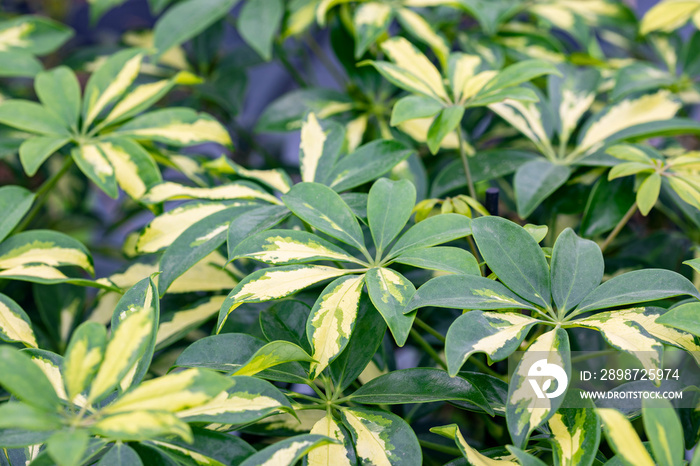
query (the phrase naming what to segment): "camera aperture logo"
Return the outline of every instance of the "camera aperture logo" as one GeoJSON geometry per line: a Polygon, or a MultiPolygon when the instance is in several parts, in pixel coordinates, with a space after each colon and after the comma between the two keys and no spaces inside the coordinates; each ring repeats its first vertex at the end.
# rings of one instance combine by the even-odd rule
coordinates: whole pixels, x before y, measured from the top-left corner
{"type": "Polygon", "coordinates": [[[546,358],[538,360],[532,364],[528,372],[527,379],[532,387],[537,397],[541,399],[550,398],[555,398],[561,395],[565,392],[568,385],[568,377],[565,370],[557,364],[549,363],[546,358]],[[557,381],[555,391],[549,392],[553,381],[557,381]],[[538,381],[543,381],[541,387],[538,381]]]}

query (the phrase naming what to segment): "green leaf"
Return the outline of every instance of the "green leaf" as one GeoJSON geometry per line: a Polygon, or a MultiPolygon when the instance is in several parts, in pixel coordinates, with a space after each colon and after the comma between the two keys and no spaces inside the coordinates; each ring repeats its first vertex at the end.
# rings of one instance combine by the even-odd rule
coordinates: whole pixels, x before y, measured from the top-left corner
{"type": "MultiPolygon", "coordinates": [[[[0,404],[0,433],[3,433],[2,429],[8,428],[36,432],[42,432],[58,430],[62,427],[61,420],[57,415],[24,403],[12,401],[0,404]]],[[[0,445],[4,445],[5,438],[0,435],[0,445]]]]}
{"type": "Polygon", "coordinates": [[[580,230],[583,236],[592,237],[612,230],[635,202],[633,187],[634,182],[633,178],[608,181],[604,176],[595,184],[588,199],[582,218],[580,230]]]}
{"type": "Polygon", "coordinates": [[[449,373],[452,376],[456,375],[467,360],[474,352],[486,353],[490,361],[501,361],[516,351],[531,329],[539,320],[521,314],[510,312],[484,312],[473,310],[458,317],[450,327],[446,335],[445,352],[449,373]]]}
{"type": "Polygon", "coordinates": [[[33,203],[35,198],[34,194],[24,188],[17,186],[4,186],[0,188],[0,212],[4,213],[0,221],[0,242],[6,238],[29,210],[33,203]]]}
{"type": "Polygon", "coordinates": [[[551,283],[553,299],[561,316],[580,303],[583,298],[599,285],[602,280],[604,272],[604,262],[602,253],[597,244],[592,241],[580,238],[568,227],[558,237],[553,249],[551,263],[551,283]]]}
{"type": "Polygon", "coordinates": [[[681,305],[670,310],[655,320],[658,323],[687,332],[700,337],[700,303],[694,302],[681,305]]]}
{"type": "Polygon", "coordinates": [[[307,463],[314,465],[325,465],[350,466],[357,464],[355,452],[351,442],[350,434],[334,418],[331,413],[328,413],[315,423],[310,431],[311,434],[324,435],[332,439],[336,440],[339,444],[328,444],[314,449],[308,454],[307,463]]]}
{"type": "Polygon", "coordinates": [[[237,22],[237,28],[242,37],[261,57],[267,61],[271,60],[272,54],[272,47],[274,38],[280,26],[284,12],[284,4],[282,0],[268,0],[262,2],[250,1],[246,2],[240,12],[237,22]]]}
{"type": "Polygon", "coordinates": [[[312,111],[303,123],[301,128],[299,158],[300,169],[302,181],[323,183],[328,177],[339,157],[345,143],[346,131],[344,125],[328,120],[323,122],[323,127],[312,111]]]}
{"type": "Polygon", "coordinates": [[[471,219],[465,216],[457,214],[444,214],[429,218],[411,227],[401,236],[388,253],[388,257],[394,258],[408,251],[430,247],[465,237],[471,234],[472,230],[471,225],[471,219]]]}
{"type": "Polygon", "coordinates": [[[510,465],[518,465],[519,463],[513,460],[498,459],[489,457],[482,454],[470,446],[466,441],[459,428],[456,424],[446,426],[434,427],[430,429],[431,432],[445,437],[454,440],[463,456],[470,465],[510,465]]]}
{"type": "Polygon", "coordinates": [[[431,279],[418,289],[403,312],[409,312],[415,309],[428,306],[461,309],[480,309],[484,310],[501,309],[536,309],[525,301],[498,282],[480,276],[466,275],[446,275],[431,279]]]}
{"type": "Polygon", "coordinates": [[[516,457],[518,461],[521,466],[547,466],[544,462],[538,458],[530,454],[525,451],[511,445],[507,445],[506,448],[511,454],[516,457]]]}
{"type": "Polygon", "coordinates": [[[328,175],[324,183],[337,192],[348,190],[373,180],[385,174],[399,163],[416,152],[397,141],[389,140],[376,140],[359,147],[356,151],[344,157],[336,164],[328,175]]]}
{"type": "Polygon", "coordinates": [[[25,140],[20,146],[19,151],[20,161],[25,172],[29,176],[33,176],[38,170],[45,160],[68,143],[71,139],[66,137],[37,136],[25,140]]]}
{"type": "Polygon", "coordinates": [[[189,464],[198,454],[211,459],[216,466],[216,461],[226,465],[240,464],[243,460],[255,453],[255,449],[239,437],[225,433],[197,427],[193,427],[192,431],[194,439],[193,443],[186,443],[180,439],[171,437],[158,442],[158,448],[167,451],[177,459],[182,459],[185,464],[189,464]]]}
{"type": "MultiPolygon", "coordinates": [[[[505,415],[505,407],[507,398],[508,384],[502,380],[494,376],[478,372],[462,371],[457,375],[466,379],[482,393],[494,412],[500,415],[505,415]]],[[[480,407],[468,402],[453,401],[450,403],[463,409],[479,412],[483,411],[480,407]]]]}
{"type": "Polygon", "coordinates": [[[323,260],[359,263],[363,263],[335,245],[314,234],[303,231],[277,229],[264,231],[248,237],[240,243],[232,253],[231,260],[244,258],[248,258],[275,265],[302,263],[323,260]]]}
{"type": "Polygon", "coordinates": [[[15,51],[6,51],[0,51],[0,76],[5,77],[33,77],[43,70],[42,63],[30,54],[19,50],[15,51]]]}
{"type": "Polygon", "coordinates": [[[416,291],[414,285],[401,274],[391,269],[381,267],[370,269],[366,275],[367,288],[372,302],[386,322],[398,346],[404,346],[415,317],[415,313],[404,314],[404,310],[416,291]]]}
{"type": "Polygon", "coordinates": [[[352,435],[358,458],[362,464],[390,464],[394,466],[418,466],[422,464],[422,452],[415,434],[409,425],[401,418],[395,415],[384,411],[359,408],[346,408],[341,411],[342,422],[352,435]]]}
{"type": "Polygon", "coordinates": [[[409,95],[398,100],[394,105],[392,111],[390,125],[395,126],[403,122],[414,119],[431,117],[441,111],[444,107],[439,101],[432,98],[416,95],[409,95]]]}
{"type": "Polygon", "coordinates": [[[50,432],[37,432],[20,429],[0,429],[0,446],[12,448],[27,447],[38,444],[45,443],[50,436],[50,432]]]}
{"type": "Polygon", "coordinates": [[[681,275],[672,271],[660,269],[646,269],[626,273],[614,277],[600,285],[584,298],[571,315],[576,315],[586,312],[614,307],[663,299],[677,296],[688,295],[700,299],[700,294],[690,281],[681,275]]]}
{"type": "Polygon", "coordinates": [[[410,218],[416,199],[416,191],[414,185],[408,180],[393,181],[383,178],[376,181],[370,190],[367,204],[368,224],[379,256],[396,237],[401,231],[410,218]]]}
{"type": "Polygon", "coordinates": [[[488,93],[492,91],[514,86],[530,81],[535,78],[548,74],[561,75],[558,69],[552,63],[542,60],[524,60],[510,66],[502,70],[482,89],[481,93],[488,93]]]}
{"type": "Polygon", "coordinates": [[[275,443],[254,454],[242,462],[240,466],[292,466],[304,456],[314,449],[329,444],[337,442],[327,436],[311,434],[305,434],[289,438],[275,443]]]}
{"type": "Polygon", "coordinates": [[[10,126],[17,129],[31,133],[50,136],[67,136],[69,132],[62,120],[53,113],[47,112],[45,107],[35,102],[17,99],[13,99],[0,102],[0,123],[10,126]]]}
{"type": "Polygon", "coordinates": [[[58,409],[60,401],[51,383],[41,369],[33,362],[29,356],[9,346],[0,346],[0,385],[6,390],[20,400],[35,408],[45,411],[54,412],[58,409]]]}
{"type": "Polygon", "coordinates": [[[236,220],[238,215],[251,210],[254,206],[235,206],[212,214],[199,221],[188,228],[167,248],[161,257],[159,267],[163,272],[159,278],[159,289],[160,297],[164,295],[169,287],[175,280],[225,242],[230,223],[236,220]]]}
{"type": "Polygon", "coordinates": [[[309,112],[313,112],[320,118],[325,118],[341,112],[346,112],[354,107],[350,98],[343,93],[330,89],[320,88],[297,89],[287,93],[267,106],[257,123],[255,130],[261,132],[274,132],[298,130],[302,127],[302,122],[309,112]]]}
{"type": "Polygon", "coordinates": [[[114,169],[114,176],[118,184],[127,195],[134,199],[139,199],[152,187],[162,182],[161,174],[152,156],[140,145],[130,139],[122,137],[110,137],[101,139],[96,145],[98,149],[114,169]]]}
{"type": "Polygon", "coordinates": [[[481,274],[478,263],[472,254],[463,249],[454,247],[442,247],[438,246],[429,248],[410,250],[401,254],[393,261],[395,262],[420,268],[458,274],[466,274],[470,275],[481,276],[481,274]]]}
{"type": "MultiPolygon", "coordinates": [[[[586,400],[585,407],[577,408],[569,408],[561,409],[550,418],[548,423],[552,436],[552,448],[554,456],[554,462],[563,466],[590,466],[595,462],[601,435],[601,422],[595,411],[595,404],[590,400],[586,400]]],[[[567,399],[576,399],[575,403],[581,403],[581,390],[568,390],[567,399]]]]}
{"type": "Polygon", "coordinates": [[[636,201],[642,215],[646,216],[651,210],[656,203],[660,192],[661,181],[661,177],[659,173],[652,173],[642,182],[637,192],[636,201]]]}
{"type": "Polygon", "coordinates": [[[517,204],[518,215],[522,218],[528,218],[536,208],[568,180],[571,173],[571,168],[563,165],[556,165],[544,160],[533,160],[519,167],[514,178],[514,187],[517,204]]]}
{"type": "Polygon", "coordinates": [[[34,84],[37,96],[44,106],[52,113],[61,118],[66,127],[77,129],[77,124],[80,113],[81,101],[81,91],[79,83],[76,76],[70,68],[64,66],[60,66],[49,71],[45,71],[40,73],[36,76],[34,84]]]}
{"type": "Polygon", "coordinates": [[[79,267],[89,273],[93,273],[94,269],[91,255],[83,244],[69,236],[56,231],[46,230],[33,230],[19,233],[11,236],[0,244],[0,269],[8,269],[0,272],[0,276],[17,275],[31,268],[32,264],[42,264],[46,269],[57,270],[53,267],[68,266],[79,267]]]}
{"type": "Polygon", "coordinates": [[[74,331],[63,360],[62,369],[68,400],[74,402],[76,397],[86,389],[92,381],[103,360],[107,338],[106,328],[100,323],[87,321],[83,323],[74,331]]]}
{"type": "Polygon", "coordinates": [[[537,243],[523,228],[512,222],[500,217],[480,217],[472,222],[473,235],[480,252],[491,269],[505,285],[522,297],[545,308],[549,308],[551,300],[549,269],[544,254],[537,243]]]}
{"type": "Polygon", "coordinates": [[[0,22],[0,46],[4,50],[19,50],[36,55],[44,55],[55,50],[65,43],[74,33],[69,27],[50,19],[38,16],[23,15],[4,21],[0,22]]]}
{"type": "Polygon", "coordinates": [[[509,384],[508,401],[506,412],[507,425],[514,445],[521,448],[526,444],[531,432],[552,417],[564,401],[567,384],[571,377],[571,362],[568,336],[564,329],[558,328],[541,335],[531,344],[516,367],[509,384]],[[533,387],[536,383],[545,398],[540,398],[533,387]],[[557,378],[554,384],[552,377],[557,378]]]}
{"type": "Polygon", "coordinates": [[[432,154],[436,154],[440,148],[442,142],[447,135],[451,133],[457,128],[457,131],[461,131],[460,124],[465,111],[464,107],[460,105],[447,107],[443,109],[439,112],[428,130],[427,139],[428,147],[432,154]]]}
{"type": "Polygon", "coordinates": [[[238,2],[238,0],[186,0],[175,5],[163,14],[154,27],[154,46],[160,56],[173,47],[182,43],[198,35],[229,12],[238,2]]]}
{"type": "Polygon", "coordinates": [[[300,361],[307,362],[311,362],[314,360],[302,348],[295,344],[287,341],[274,341],[265,345],[261,348],[244,364],[233,373],[236,375],[254,375],[264,370],[274,366],[290,362],[300,361]]]}
{"type": "Polygon", "coordinates": [[[660,466],[671,466],[683,464],[685,450],[683,428],[674,408],[670,401],[665,399],[642,399],[642,416],[646,433],[649,440],[656,463],[660,466]]]}
{"type": "Polygon", "coordinates": [[[118,190],[116,177],[114,168],[99,146],[94,144],[86,144],[75,148],[71,151],[71,155],[76,164],[85,175],[110,197],[116,199],[118,195],[118,190]]]}
{"type": "Polygon", "coordinates": [[[208,336],[197,340],[192,344],[186,347],[178,357],[174,365],[176,367],[200,367],[230,372],[239,368],[255,354],[258,350],[264,346],[265,342],[248,334],[234,333],[226,333],[217,335],[208,336]]]}
{"type": "Polygon", "coordinates": [[[129,446],[120,442],[116,442],[100,460],[97,464],[97,466],[143,466],[143,462],[136,452],[129,446]]]}
{"type": "Polygon", "coordinates": [[[361,294],[365,276],[350,275],[338,278],[329,284],[319,296],[311,311],[306,324],[306,333],[313,350],[313,357],[315,361],[311,365],[310,371],[312,379],[318,377],[323,370],[342,352],[348,342],[353,330],[358,311],[361,294]]]}
{"type": "Polygon", "coordinates": [[[393,18],[393,11],[390,5],[386,5],[378,2],[372,2],[359,5],[355,12],[353,19],[353,23],[355,36],[355,59],[361,58],[364,53],[388,28],[393,18]]]}
{"type": "Polygon", "coordinates": [[[52,459],[56,462],[58,466],[72,466],[80,463],[83,456],[88,446],[88,442],[89,438],[88,434],[85,430],[79,429],[72,431],[65,431],[57,432],[48,439],[47,446],[47,450],[52,459]]]}
{"type": "Polygon", "coordinates": [[[263,334],[268,341],[282,340],[291,342],[301,347],[309,353],[311,349],[308,340],[305,336],[306,328],[306,324],[311,308],[304,302],[291,299],[279,302],[268,308],[261,311],[259,318],[261,329],[263,334]]]}
{"type": "Polygon", "coordinates": [[[282,199],[285,204],[295,215],[324,233],[360,250],[365,252],[364,238],[359,223],[350,209],[335,191],[325,186],[317,183],[305,183],[296,184],[282,199]]]}
{"type": "Polygon", "coordinates": [[[330,375],[337,390],[345,390],[363,371],[368,365],[382,343],[386,330],[386,325],[381,315],[374,307],[366,294],[362,294],[360,298],[359,307],[352,334],[344,350],[330,363],[330,375]]]}
{"type": "Polygon", "coordinates": [[[250,236],[270,228],[283,221],[286,217],[290,215],[289,210],[284,206],[273,205],[269,206],[256,207],[239,215],[236,219],[236,221],[231,224],[227,234],[227,248],[229,261],[233,258],[235,248],[246,238],[250,236]]]}
{"type": "Polygon", "coordinates": [[[612,450],[616,453],[621,463],[627,466],[654,466],[655,464],[644,445],[643,445],[634,428],[625,415],[614,409],[604,408],[595,409],[602,420],[605,435],[612,450]]]}
{"type": "Polygon", "coordinates": [[[396,404],[419,403],[442,401],[461,401],[468,402],[480,407],[485,411],[493,415],[493,411],[481,392],[464,378],[449,376],[445,371],[438,369],[418,368],[393,371],[371,380],[350,395],[353,402],[364,404],[396,404]]]}

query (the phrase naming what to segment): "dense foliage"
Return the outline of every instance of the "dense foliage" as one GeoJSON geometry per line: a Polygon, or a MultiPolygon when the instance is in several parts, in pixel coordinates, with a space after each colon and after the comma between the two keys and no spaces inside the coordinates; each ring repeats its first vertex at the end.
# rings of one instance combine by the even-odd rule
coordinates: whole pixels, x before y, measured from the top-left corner
{"type": "MultiPolygon", "coordinates": [[[[0,394],[0,465],[421,465],[700,465],[700,291],[700,124],[694,117],[700,98],[700,0],[662,0],[640,20],[625,3],[600,0],[148,0],[155,26],[127,28],[115,41],[79,41],[63,15],[72,2],[49,2],[33,15],[9,11],[0,16],[0,394]],[[541,398],[526,390],[542,354],[569,379],[586,356],[628,357],[626,369],[655,374],[689,354],[675,383],[685,400],[648,399],[612,404],[581,399],[580,390],[556,383],[557,396],[541,398]],[[262,78],[283,73],[281,92],[262,78]]],[[[137,2],[91,0],[88,17],[96,30],[137,2]]],[[[626,382],[617,388],[653,391],[669,385],[658,379],[626,382]]],[[[551,394],[551,376],[540,388],[551,394]]]]}

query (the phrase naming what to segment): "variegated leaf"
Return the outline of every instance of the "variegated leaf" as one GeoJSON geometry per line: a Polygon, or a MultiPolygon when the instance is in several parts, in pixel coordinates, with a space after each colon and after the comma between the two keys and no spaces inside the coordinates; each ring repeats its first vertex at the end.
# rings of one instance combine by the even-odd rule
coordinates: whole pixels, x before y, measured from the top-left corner
{"type": "MultiPolygon", "coordinates": [[[[65,385],[61,368],[63,364],[63,358],[52,352],[40,349],[32,348],[22,350],[22,352],[30,356],[32,363],[39,368],[49,382],[59,399],[68,401],[68,397],[65,389],[65,385]]],[[[79,397],[75,403],[79,405],[84,405],[85,401],[84,397],[79,397]]]]}
{"type": "Polygon", "coordinates": [[[521,133],[526,137],[531,140],[541,153],[551,158],[555,157],[555,152],[550,139],[550,135],[543,124],[543,114],[541,106],[534,102],[521,102],[513,99],[509,99],[502,102],[489,105],[488,107],[521,133]]]}
{"type": "Polygon", "coordinates": [[[29,347],[37,347],[36,337],[32,328],[31,321],[27,315],[16,302],[4,294],[0,294],[0,340],[8,342],[20,342],[29,347]]]}
{"type": "Polygon", "coordinates": [[[131,411],[103,417],[93,424],[90,429],[94,434],[116,440],[127,441],[141,441],[168,435],[175,435],[190,443],[193,441],[191,429],[187,424],[170,412],[144,411],[131,411]]]}
{"type": "Polygon", "coordinates": [[[470,356],[476,352],[486,353],[490,361],[499,361],[504,359],[514,352],[527,335],[533,326],[542,321],[518,313],[510,312],[485,312],[473,310],[458,317],[449,328],[446,337],[445,354],[450,375],[455,376],[470,356]]]}
{"type": "Polygon", "coordinates": [[[0,269],[14,269],[26,266],[41,265],[50,267],[73,266],[79,267],[92,274],[94,270],[91,256],[87,249],[78,241],[62,233],[46,230],[34,230],[13,235],[0,244],[0,269]]]}
{"type": "Polygon", "coordinates": [[[258,199],[275,204],[282,204],[279,200],[253,184],[248,182],[239,182],[208,188],[187,186],[172,182],[163,182],[152,187],[140,201],[150,204],[155,204],[171,200],[190,199],[224,200],[241,199],[258,199]]]}
{"type": "Polygon", "coordinates": [[[301,176],[303,182],[323,182],[340,155],[341,145],[344,134],[343,126],[329,122],[324,122],[328,129],[324,130],[317,118],[315,113],[311,112],[302,124],[299,156],[301,176]]]}
{"type": "Polygon", "coordinates": [[[298,361],[310,362],[314,360],[300,347],[293,343],[285,341],[274,341],[265,345],[261,348],[244,364],[233,373],[236,375],[246,375],[251,376],[271,367],[281,364],[298,361]]]}
{"type": "Polygon", "coordinates": [[[358,59],[364,54],[368,47],[374,43],[384,33],[385,33],[393,18],[394,11],[391,5],[373,1],[362,3],[354,10],[353,22],[355,38],[355,58],[358,59]]]}
{"type": "Polygon", "coordinates": [[[188,422],[200,422],[239,425],[251,423],[271,415],[283,412],[291,413],[293,410],[289,402],[283,394],[269,382],[249,376],[234,376],[229,379],[234,383],[231,387],[215,396],[204,404],[177,412],[178,417],[188,422]]]}
{"type": "Polygon", "coordinates": [[[631,466],[653,466],[656,464],[651,457],[639,438],[634,428],[624,415],[615,409],[602,409],[600,408],[596,410],[602,421],[605,434],[611,447],[617,454],[624,464],[631,466]]]}
{"type": "Polygon", "coordinates": [[[442,76],[435,66],[414,46],[407,40],[400,37],[396,37],[387,41],[382,44],[382,49],[387,55],[396,65],[402,76],[407,76],[409,80],[422,84],[423,92],[430,96],[447,101],[449,100],[446,90],[443,84],[442,76]]]}
{"type": "Polygon", "coordinates": [[[667,0],[658,3],[648,10],[642,19],[640,26],[640,34],[648,34],[655,31],[670,32],[681,27],[692,18],[697,27],[696,13],[700,10],[700,2],[696,0],[667,0]]]}
{"type": "Polygon", "coordinates": [[[359,463],[377,465],[410,466],[418,466],[422,464],[422,452],[415,434],[409,425],[401,418],[395,415],[384,411],[356,408],[346,408],[341,411],[342,423],[350,431],[359,463]]]}
{"type": "Polygon", "coordinates": [[[37,55],[44,55],[56,49],[72,36],[71,29],[46,17],[27,15],[22,15],[0,22],[0,51],[10,51],[14,50],[26,52],[37,55]]]}
{"type": "Polygon", "coordinates": [[[549,419],[558,409],[564,401],[566,390],[571,374],[571,367],[569,341],[566,331],[559,328],[540,335],[529,347],[518,364],[510,380],[506,416],[508,428],[515,446],[521,448],[526,444],[531,432],[549,419]]]}
{"type": "Polygon", "coordinates": [[[117,122],[122,121],[146,109],[156,102],[172,89],[175,83],[175,79],[166,79],[139,85],[130,90],[125,97],[118,102],[112,109],[106,117],[103,124],[113,124],[117,122]]]}
{"type": "Polygon", "coordinates": [[[184,309],[162,315],[161,316],[156,339],[156,350],[164,348],[173,342],[183,337],[192,330],[196,329],[216,314],[220,308],[225,298],[224,296],[212,296],[184,309]]]}
{"type": "Polygon", "coordinates": [[[114,170],[114,176],[119,186],[133,199],[138,199],[145,194],[148,188],[162,181],[160,172],[155,162],[149,153],[144,150],[140,145],[127,138],[117,137],[103,139],[95,145],[114,170]]]}
{"type": "Polygon", "coordinates": [[[357,315],[362,288],[364,281],[364,275],[360,276],[347,276],[336,279],[326,287],[317,300],[309,315],[306,327],[306,333],[313,349],[312,357],[316,361],[311,364],[310,372],[312,379],[317,377],[343,350],[347,344],[351,335],[357,315]]]}
{"type": "Polygon", "coordinates": [[[459,427],[455,424],[444,426],[431,428],[430,431],[437,434],[445,437],[454,440],[457,446],[466,460],[468,464],[475,466],[487,466],[516,465],[520,464],[513,456],[492,458],[482,454],[468,444],[462,434],[459,427]]]}
{"type": "Polygon", "coordinates": [[[386,322],[397,344],[402,347],[408,338],[416,313],[403,313],[416,291],[414,285],[403,275],[391,269],[379,267],[370,269],[366,275],[367,288],[371,300],[386,322]]]}
{"type": "Polygon", "coordinates": [[[78,327],[73,334],[66,352],[62,368],[67,396],[69,401],[76,403],[78,397],[91,382],[103,360],[107,337],[106,329],[102,324],[95,322],[85,322],[78,327]]]}
{"type": "Polygon", "coordinates": [[[84,144],[74,148],[71,152],[71,155],[76,164],[84,174],[109,196],[113,198],[117,198],[118,194],[117,182],[114,168],[99,146],[96,144],[84,144]]]}
{"type": "Polygon", "coordinates": [[[307,434],[294,437],[277,442],[272,445],[267,447],[246,459],[240,466],[292,466],[298,462],[302,457],[315,449],[333,442],[333,440],[325,436],[312,434],[307,434]]]}
{"type": "Polygon", "coordinates": [[[268,264],[279,265],[294,263],[302,263],[320,260],[326,260],[357,263],[361,265],[365,265],[363,261],[358,260],[340,248],[314,234],[302,231],[288,230],[268,230],[249,237],[240,243],[233,252],[231,260],[242,258],[251,258],[268,264]]]}
{"type": "Polygon", "coordinates": [[[351,272],[351,270],[320,266],[290,265],[259,270],[249,275],[238,284],[229,294],[221,308],[216,330],[220,330],[229,314],[238,306],[245,302],[263,302],[285,297],[313,284],[351,272]]]}
{"type": "Polygon", "coordinates": [[[433,51],[444,67],[446,65],[448,56],[450,52],[450,48],[446,41],[439,35],[425,18],[419,14],[406,8],[402,8],[398,10],[398,19],[401,24],[414,38],[427,44],[433,51]]]}
{"type": "Polygon", "coordinates": [[[179,147],[208,142],[214,142],[224,145],[232,145],[228,132],[219,122],[209,115],[185,108],[168,108],[150,112],[135,118],[119,128],[116,133],[127,135],[136,139],[153,140],[179,147]]]}
{"type": "MultiPolygon", "coordinates": [[[[590,400],[586,400],[586,407],[561,409],[551,417],[548,424],[552,435],[551,441],[556,464],[563,466],[591,466],[595,460],[601,435],[601,425],[600,420],[594,409],[596,405],[590,400]]],[[[578,397],[577,403],[580,403],[581,397],[579,390],[570,390],[567,396],[578,397]]]]}
{"type": "Polygon", "coordinates": [[[335,440],[339,443],[337,444],[329,444],[313,449],[308,455],[308,465],[311,466],[351,466],[356,464],[354,449],[350,441],[350,437],[346,430],[328,413],[315,424],[310,431],[311,434],[322,435],[335,440]]]}
{"type": "Polygon", "coordinates": [[[286,193],[291,188],[292,182],[288,174],[283,169],[269,169],[265,170],[249,169],[237,164],[225,156],[222,156],[217,159],[205,163],[204,167],[215,172],[227,175],[235,175],[249,179],[254,180],[282,193],[286,193]]]}

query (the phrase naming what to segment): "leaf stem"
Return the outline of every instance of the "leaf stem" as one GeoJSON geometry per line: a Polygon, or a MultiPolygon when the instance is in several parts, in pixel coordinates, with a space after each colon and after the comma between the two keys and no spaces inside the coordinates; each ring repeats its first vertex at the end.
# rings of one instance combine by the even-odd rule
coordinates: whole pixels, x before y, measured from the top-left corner
{"type": "Polygon", "coordinates": [[[459,449],[452,447],[436,443],[423,440],[419,440],[420,447],[426,448],[431,450],[456,456],[463,456],[459,449]]]}
{"type": "Polygon", "coordinates": [[[445,363],[440,357],[439,355],[432,347],[413,327],[410,331],[410,335],[427,354],[439,365],[444,369],[447,370],[447,367],[445,363]]]}
{"type": "Polygon", "coordinates": [[[605,240],[601,246],[601,252],[604,252],[609,245],[620,232],[622,229],[633,216],[637,210],[637,206],[636,201],[623,217],[617,224],[610,234],[605,240]]]}
{"type": "Polygon", "coordinates": [[[73,163],[72,157],[67,156],[61,168],[44,182],[35,193],[36,199],[30,211],[19,224],[18,224],[13,233],[18,233],[24,230],[32,222],[47,200],[49,194],[58,182],[69,169],[73,163]]]}
{"type": "Polygon", "coordinates": [[[444,336],[421,319],[416,317],[414,323],[419,327],[429,334],[436,338],[444,344],[446,340],[444,336]]]}
{"type": "Polygon", "coordinates": [[[346,86],[346,80],[342,73],[337,69],[332,61],[315,39],[310,33],[305,36],[305,42],[311,50],[328,71],[335,81],[341,86],[346,86]]]}
{"type": "Polygon", "coordinates": [[[457,129],[458,138],[459,152],[465,174],[465,176],[470,196],[475,200],[477,200],[477,197],[468,161],[466,152],[464,148],[464,144],[461,125],[459,125],[457,129]]]}

